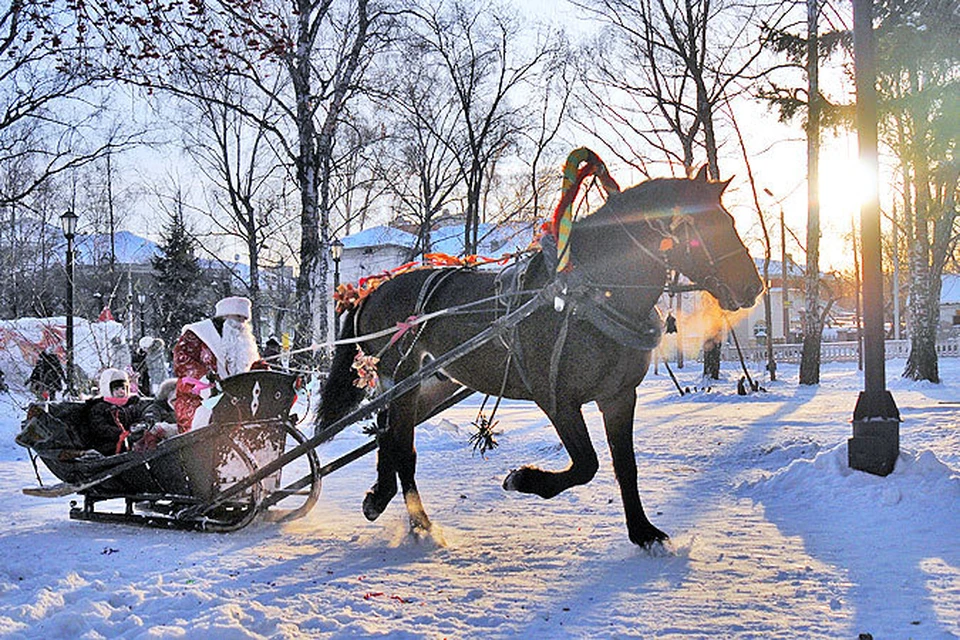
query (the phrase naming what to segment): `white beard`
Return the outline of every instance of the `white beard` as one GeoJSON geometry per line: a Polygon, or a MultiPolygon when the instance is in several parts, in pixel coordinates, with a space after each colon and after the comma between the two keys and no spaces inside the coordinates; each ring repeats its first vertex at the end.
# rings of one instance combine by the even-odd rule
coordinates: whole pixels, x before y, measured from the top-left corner
{"type": "Polygon", "coordinates": [[[229,377],[248,371],[251,365],[259,359],[258,348],[249,323],[237,321],[229,318],[224,320],[222,337],[223,361],[224,369],[229,377]]]}

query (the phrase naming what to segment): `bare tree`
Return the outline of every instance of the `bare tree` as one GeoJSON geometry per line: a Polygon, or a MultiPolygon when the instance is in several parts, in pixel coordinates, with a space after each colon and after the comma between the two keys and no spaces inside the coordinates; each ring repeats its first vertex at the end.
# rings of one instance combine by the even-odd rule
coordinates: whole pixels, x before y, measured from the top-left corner
{"type": "Polygon", "coordinates": [[[391,132],[382,145],[384,152],[379,157],[377,171],[396,207],[398,216],[408,219],[417,226],[417,244],[412,251],[413,255],[431,251],[431,231],[441,212],[461,197],[464,183],[459,159],[466,155],[466,143],[463,137],[460,103],[453,88],[453,83],[446,69],[433,54],[433,48],[417,34],[400,40],[391,75],[397,79],[387,95],[385,106],[389,114],[387,125],[391,132]]]}
{"type": "MultiPolygon", "coordinates": [[[[0,280],[0,318],[15,318],[30,314],[42,317],[51,315],[62,310],[64,289],[58,285],[64,282],[63,263],[64,251],[62,234],[58,231],[57,218],[63,211],[59,180],[51,177],[37,186],[23,203],[14,202],[0,206],[0,269],[5,274],[0,280]]],[[[16,181],[18,177],[15,165],[6,165],[0,177],[3,181],[16,181]]]]}
{"type": "Polygon", "coordinates": [[[418,47],[428,56],[435,58],[446,72],[460,112],[458,116],[464,135],[455,137],[458,145],[461,139],[465,146],[457,155],[466,193],[464,248],[466,253],[476,253],[485,182],[492,166],[517,143],[525,114],[519,90],[549,56],[549,46],[539,41],[525,47],[521,42],[521,22],[504,6],[486,2],[471,5],[457,1],[447,6],[429,6],[415,12],[419,21],[413,26],[418,47]]]}
{"type": "MultiPolygon", "coordinates": [[[[670,3],[665,0],[603,0],[599,2],[579,5],[606,21],[609,26],[589,55],[592,84],[590,108],[603,124],[590,127],[602,139],[613,135],[619,144],[609,145],[622,159],[645,173],[650,160],[683,166],[683,172],[690,175],[697,155],[705,153],[710,177],[720,179],[718,125],[721,107],[743,91],[743,85],[767,71],[752,71],[763,47],[761,22],[776,23],[784,16],[780,3],[744,5],[740,3],[691,0],[670,3]],[[660,157],[650,157],[648,148],[660,157]]],[[[720,339],[712,339],[704,347],[704,377],[719,378],[720,339]]]]}
{"type": "Polygon", "coordinates": [[[86,46],[83,40],[71,36],[70,26],[63,24],[58,9],[53,3],[12,0],[0,12],[0,166],[18,165],[18,180],[0,182],[0,205],[22,203],[46,181],[58,176],[66,175],[114,150],[127,148],[136,142],[137,135],[118,133],[104,144],[95,128],[106,109],[108,99],[103,91],[107,78],[84,64],[86,46]]]}
{"type": "Polygon", "coordinates": [[[578,80],[578,69],[572,61],[575,57],[565,33],[559,32],[552,37],[556,44],[549,52],[549,58],[532,81],[529,106],[531,124],[521,132],[523,140],[521,147],[525,157],[529,156],[529,203],[522,199],[518,211],[527,211],[531,220],[545,216],[542,193],[555,193],[561,159],[568,150],[558,149],[564,127],[572,121],[575,113],[574,94],[580,87],[578,80]]]}
{"type": "Polygon", "coordinates": [[[807,27],[806,60],[808,107],[806,128],[807,140],[807,191],[808,207],[806,243],[805,302],[802,319],[804,337],[799,378],[799,384],[811,385],[819,383],[822,324],[819,309],[820,302],[819,253],[820,226],[819,185],[819,159],[821,111],[819,81],[819,54],[818,22],[821,0],[807,0],[807,27]]]}
{"type": "Polygon", "coordinates": [[[221,77],[212,74],[204,77],[195,76],[184,78],[182,83],[193,86],[192,95],[199,96],[184,101],[188,112],[197,117],[183,120],[185,148],[210,186],[211,209],[206,215],[216,236],[238,239],[245,248],[249,271],[248,278],[237,272],[234,277],[244,283],[253,307],[254,334],[262,337],[261,325],[260,274],[261,255],[283,223],[282,217],[276,214],[274,195],[280,187],[283,173],[279,160],[269,144],[268,131],[259,124],[277,118],[272,101],[257,100],[262,96],[250,92],[248,86],[229,76],[221,77]],[[260,102],[255,120],[246,118],[229,105],[242,104],[253,113],[260,102]]]}
{"type": "Polygon", "coordinates": [[[960,192],[960,162],[957,157],[960,134],[956,105],[960,99],[960,54],[956,45],[960,32],[960,14],[947,2],[904,2],[881,6],[877,40],[878,86],[882,114],[886,116],[881,128],[883,137],[894,152],[901,166],[903,207],[908,247],[910,274],[909,286],[910,352],[902,375],[912,379],[940,382],[936,349],[940,311],[941,276],[957,245],[958,196],[960,192]]]}
{"type": "Polygon", "coordinates": [[[300,268],[297,283],[297,344],[326,339],[329,303],[326,298],[330,233],[331,189],[337,133],[350,101],[364,90],[361,81],[377,44],[384,38],[392,20],[385,7],[365,0],[213,0],[205,3],[133,4],[117,0],[98,0],[73,6],[81,25],[100,34],[106,46],[116,52],[115,72],[127,81],[189,97],[203,98],[169,72],[171,60],[188,69],[213,65],[259,92],[280,116],[257,120],[263,114],[242,104],[226,104],[264,129],[287,161],[298,186],[300,205],[300,268]]]}

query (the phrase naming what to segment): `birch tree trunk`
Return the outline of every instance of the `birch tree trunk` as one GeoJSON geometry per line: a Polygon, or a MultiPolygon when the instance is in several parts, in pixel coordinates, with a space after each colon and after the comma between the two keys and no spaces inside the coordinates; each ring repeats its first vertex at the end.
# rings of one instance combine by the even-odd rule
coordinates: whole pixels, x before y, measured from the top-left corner
{"type": "Polygon", "coordinates": [[[819,268],[820,219],[819,203],[819,167],[820,121],[818,33],[819,0],[807,0],[807,67],[808,89],[807,150],[808,164],[808,205],[806,269],[804,277],[805,287],[805,302],[802,321],[804,335],[799,377],[799,383],[803,385],[817,385],[820,380],[820,359],[822,324],[820,309],[819,268]]]}

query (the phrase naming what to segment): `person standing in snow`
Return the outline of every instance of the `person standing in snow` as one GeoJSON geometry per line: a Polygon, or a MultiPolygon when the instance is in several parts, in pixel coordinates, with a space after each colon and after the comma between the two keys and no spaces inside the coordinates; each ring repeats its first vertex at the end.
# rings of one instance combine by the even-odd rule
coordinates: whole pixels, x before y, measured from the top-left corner
{"type": "Polygon", "coordinates": [[[148,338],[141,338],[137,349],[133,353],[131,358],[132,370],[136,380],[136,384],[138,393],[145,396],[152,396],[150,377],[146,364],[146,351],[144,348],[144,342],[148,338]]]}
{"type": "Polygon", "coordinates": [[[138,342],[138,348],[133,357],[133,365],[134,371],[138,376],[138,387],[143,395],[153,396],[162,382],[168,378],[169,373],[164,351],[165,344],[162,339],[144,335],[138,342]]]}
{"type": "MultiPolygon", "coordinates": [[[[217,380],[248,371],[257,363],[261,363],[257,346],[249,321],[251,313],[251,301],[244,297],[226,297],[216,304],[214,317],[184,327],[181,335],[173,349],[173,372],[177,380],[176,396],[174,401],[178,430],[182,433],[208,424],[212,410],[201,406],[205,395],[217,380]]],[[[266,368],[262,363],[256,368],[266,368]]]]}
{"type": "Polygon", "coordinates": [[[65,379],[64,371],[57,355],[48,349],[41,352],[27,382],[31,390],[39,400],[56,400],[56,394],[62,390],[65,379]]]}
{"type": "MultiPolygon", "coordinates": [[[[165,351],[165,343],[163,339],[154,337],[148,337],[149,343],[145,348],[146,354],[146,368],[152,387],[152,391],[159,394],[159,387],[170,375],[168,363],[165,351]]],[[[144,340],[140,340],[142,344],[144,340]]]]}
{"type": "Polygon", "coordinates": [[[278,365],[281,352],[281,344],[276,336],[271,335],[267,340],[262,351],[262,358],[274,365],[278,365]]]}

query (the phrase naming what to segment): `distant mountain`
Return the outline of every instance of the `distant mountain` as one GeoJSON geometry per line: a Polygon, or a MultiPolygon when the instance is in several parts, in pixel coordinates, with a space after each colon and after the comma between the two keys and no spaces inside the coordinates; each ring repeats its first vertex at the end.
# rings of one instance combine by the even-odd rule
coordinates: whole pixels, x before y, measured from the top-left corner
{"type": "MultiPolygon", "coordinates": [[[[151,258],[159,252],[159,246],[154,242],[128,231],[119,231],[114,234],[114,247],[117,264],[148,264],[151,258]]],[[[101,261],[110,255],[110,234],[78,234],[76,238],[77,258],[78,263],[89,265],[101,261]]]]}

